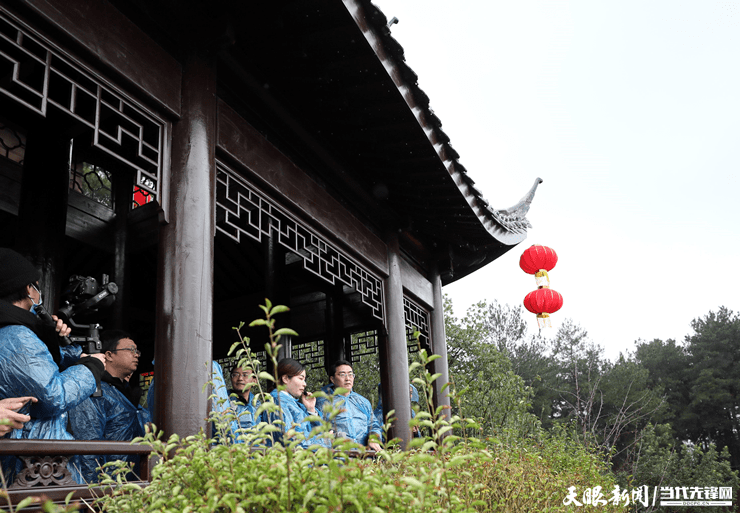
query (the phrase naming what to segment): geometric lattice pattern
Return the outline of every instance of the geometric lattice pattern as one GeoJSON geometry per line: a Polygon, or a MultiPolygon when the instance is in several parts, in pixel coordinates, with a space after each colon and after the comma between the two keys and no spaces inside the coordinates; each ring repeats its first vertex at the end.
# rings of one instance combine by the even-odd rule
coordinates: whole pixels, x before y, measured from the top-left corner
{"type": "Polygon", "coordinates": [[[414,332],[419,330],[419,341],[424,349],[429,349],[430,332],[429,327],[429,312],[404,295],[404,317],[406,326],[407,336],[409,340],[409,351],[414,352],[418,351],[416,340],[411,341],[414,332]]]}
{"type": "Polygon", "coordinates": [[[350,351],[352,363],[359,363],[363,356],[378,354],[379,343],[377,331],[373,330],[371,331],[355,333],[351,335],[351,349],[350,351]]]}
{"type": "Polygon", "coordinates": [[[295,342],[291,344],[291,354],[293,358],[303,364],[308,369],[324,369],[324,340],[314,340],[314,341],[295,343],[295,342]]]}
{"type": "Polygon", "coordinates": [[[332,284],[341,283],[350,287],[360,293],[363,302],[372,309],[374,317],[383,320],[382,283],[380,279],[343,252],[316,233],[305,226],[285,210],[254,189],[244,180],[221,163],[217,161],[216,226],[218,230],[238,242],[243,234],[259,242],[264,237],[277,237],[277,241],[284,247],[302,259],[304,268],[332,284]]]}
{"type": "Polygon", "coordinates": [[[81,193],[87,197],[112,209],[113,208],[112,185],[113,176],[111,172],[93,164],[85,163],[80,163],[72,167],[70,175],[70,188],[81,193]]]}
{"type": "Polygon", "coordinates": [[[54,48],[45,39],[13,20],[5,13],[0,12],[0,92],[45,118],[50,109],[62,114],[67,118],[92,130],[93,146],[137,170],[136,185],[154,195],[161,202],[160,184],[163,158],[162,151],[166,124],[151,113],[138,106],[121,92],[54,48]]]}

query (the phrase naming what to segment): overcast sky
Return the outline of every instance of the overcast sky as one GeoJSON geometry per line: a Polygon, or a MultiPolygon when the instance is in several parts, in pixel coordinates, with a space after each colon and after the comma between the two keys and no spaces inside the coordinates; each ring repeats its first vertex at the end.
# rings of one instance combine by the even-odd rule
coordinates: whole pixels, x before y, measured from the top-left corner
{"type": "MultiPolygon", "coordinates": [[[[552,317],[555,331],[565,317],[575,320],[613,359],[640,339],[682,339],[691,332],[690,321],[722,306],[740,311],[740,62],[740,2],[734,0],[652,1],[456,0],[378,0],[374,2],[389,18],[399,18],[391,32],[405,50],[406,62],[419,75],[419,86],[426,92],[464,166],[494,208],[505,209],[520,201],[538,176],[543,179],[528,216],[533,226],[524,242],[482,270],[445,288],[460,318],[472,303],[483,300],[519,305],[526,294],[536,288],[534,278],[518,268],[519,255],[533,243],[555,248],[560,260],[550,274],[552,288],[564,295],[564,307],[552,317]]],[[[535,316],[526,312],[531,332],[537,330],[535,316]]]]}

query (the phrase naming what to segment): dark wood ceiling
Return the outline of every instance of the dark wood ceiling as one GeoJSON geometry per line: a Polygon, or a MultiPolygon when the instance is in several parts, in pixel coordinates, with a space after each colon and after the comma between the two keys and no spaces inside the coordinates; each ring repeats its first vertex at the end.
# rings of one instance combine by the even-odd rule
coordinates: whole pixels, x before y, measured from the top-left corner
{"type": "Polygon", "coordinates": [[[431,260],[448,260],[456,275],[446,275],[445,282],[455,280],[500,256],[526,236],[526,228],[512,234],[475,187],[429,105],[429,99],[418,86],[416,74],[405,64],[402,47],[391,37],[385,16],[368,0],[278,0],[262,1],[220,0],[208,3],[170,0],[112,0],[117,7],[175,56],[189,46],[209,47],[218,52],[218,94],[277,147],[342,202],[346,208],[380,234],[392,229],[402,232],[402,247],[425,268],[431,260]],[[365,14],[360,23],[354,19],[346,5],[358,7],[365,14]],[[375,46],[370,45],[367,33],[378,40],[375,46]],[[384,64],[379,57],[379,52],[387,57],[384,64]]]}

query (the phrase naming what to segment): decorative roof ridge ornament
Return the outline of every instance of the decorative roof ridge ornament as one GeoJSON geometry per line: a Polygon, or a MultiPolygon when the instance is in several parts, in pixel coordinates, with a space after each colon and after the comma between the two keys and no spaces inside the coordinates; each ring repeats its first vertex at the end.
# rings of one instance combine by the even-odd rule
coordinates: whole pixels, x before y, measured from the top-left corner
{"type": "Polygon", "coordinates": [[[499,223],[506,228],[516,233],[525,233],[527,229],[532,227],[531,223],[527,220],[526,215],[529,210],[538,186],[544,181],[538,177],[529,191],[517,204],[507,209],[497,210],[489,209],[499,223]]]}
{"type": "Polygon", "coordinates": [[[441,121],[431,108],[429,98],[419,86],[418,76],[407,64],[403,48],[393,36],[390,28],[393,24],[371,0],[343,0],[345,6],[390,77],[436,152],[440,161],[445,168],[485,230],[502,245],[513,247],[526,238],[528,228],[532,227],[526,216],[537,186],[543,181],[538,177],[530,192],[516,205],[506,210],[494,210],[482,195],[481,191],[473,186],[474,181],[459,160],[459,155],[451,145],[449,136],[443,131],[441,121]]]}

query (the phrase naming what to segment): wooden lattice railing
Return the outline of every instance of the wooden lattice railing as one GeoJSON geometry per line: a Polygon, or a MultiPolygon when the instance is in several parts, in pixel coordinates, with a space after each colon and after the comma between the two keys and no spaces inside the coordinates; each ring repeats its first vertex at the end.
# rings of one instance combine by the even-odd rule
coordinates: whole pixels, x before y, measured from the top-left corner
{"type": "MultiPolygon", "coordinates": [[[[146,486],[150,478],[149,455],[153,449],[148,445],[133,445],[129,442],[119,441],[16,440],[0,439],[0,456],[14,455],[24,460],[25,468],[8,490],[9,499],[15,504],[30,496],[43,496],[56,503],[63,503],[69,493],[73,491],[72,500],[91,499],[110,492],[110,488],[92,487],[71,483],[66,477],[66,464],[70,455],[105,455],[109,454],[124,455],[141,455],[139,485],[146,486]],[[27,483],[36,483],[32,487],[27,483]]],[[[8,506],[0,501],[0,508],[8,506]]]]}

